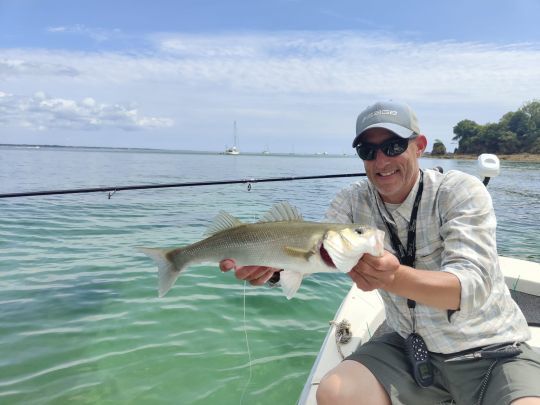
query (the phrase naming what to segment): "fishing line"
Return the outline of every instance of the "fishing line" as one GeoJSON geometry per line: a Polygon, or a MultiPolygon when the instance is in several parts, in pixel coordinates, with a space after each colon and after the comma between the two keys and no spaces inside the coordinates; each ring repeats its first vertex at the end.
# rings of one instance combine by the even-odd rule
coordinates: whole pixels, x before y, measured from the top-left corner
{"type": "Polygon", "coordinates": [[[248,281],[244,280],[243,297],[243,323],[246,345],[248,355],[249,365],[249,375],[248,380],[243,390],[240,400],[240,404],[242,404],[248,387],[250,385],[252,377],[252,361],[247,330],[246,315],[246,290],[247,282],[248,281]]]}
{"type": "MultiPolygon", "coordinates": [[[[248,380],[243,390],[240,400],[240,405],[243,403],[244,397],[247,391],[247,389],[251,382],[252,376],[252,361],[247,330],[246,311],[246,290],[247,282],[248,281],[244,280],[243,293],[243,326],[245,337],[247,353],[248,353],[249,369],[249,375],[248,380]]],[[[252,190],[251,189],[251,185],[249,182],[248,187],[248,191],[252,190]]],[[[252,220],[255,222],[255,219],[252,220]]]]}

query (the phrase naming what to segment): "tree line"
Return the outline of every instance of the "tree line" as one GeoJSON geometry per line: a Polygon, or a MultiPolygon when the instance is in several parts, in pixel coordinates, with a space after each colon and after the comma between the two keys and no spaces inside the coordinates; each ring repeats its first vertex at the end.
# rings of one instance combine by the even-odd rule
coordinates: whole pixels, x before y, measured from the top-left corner
{"type": "Polygon", "coordinates": [[[498,123],[488,123],[482,126],[471,120],[467,119],[461,121],[453,128],[454,136],[453,140],[458,141],[458,146],[454,153],[463,154],[495,153],[506,154],[525,153],[540,154],[540,101],[535,100],[526,103],[516,111],[504,114],[498,123]]]}

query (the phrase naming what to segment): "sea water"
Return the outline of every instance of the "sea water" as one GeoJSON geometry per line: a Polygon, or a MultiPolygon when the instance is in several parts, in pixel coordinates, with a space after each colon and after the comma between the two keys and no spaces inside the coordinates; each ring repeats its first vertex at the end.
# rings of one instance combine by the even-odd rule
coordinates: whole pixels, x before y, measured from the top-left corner
{"type": "MultiPolygon", "coordinates": [[[[334,314],[351,283],[347,275],[317,275],[306,279],[293,300],[284,299],[279,289],[245,286],[230,274],[222,274],[215,266],[197,266],[186,271],[165,298],[157,298],[157,273],[153,262],[135,249],[139,246],[161,247],[185,245],[199,240],[215,215],[222,209],[249,223],[257,220],[274,202],[286,200],[299,208],[307,220],[321,220],[333,195],[355,179],[340,179],[263,183],[231,185],[118,192],[110,196],[103,193],[0,199],[0,404],[125,403],[232,404],[295,404],[334,314]],[[245,338],[247,332],[251,358],[245,338]],[[244,319],[244,290],[246,303],[244,319]]],[[[0,149],[0,193],[58,189],[363,172],[362,162],[356,157],[256,156],[234,156],[119,150],[4,147],[0,149]]],[[[498,244],[500,254],[540,262],[538,223],[540,216],[540,165],[502,162],[501,175],[488,184],[498,217],[498,244]]],[[[441,166],[445,170],[458,169],[475,175],[475,161],[421,159],[422,168],[441,166]]]]}

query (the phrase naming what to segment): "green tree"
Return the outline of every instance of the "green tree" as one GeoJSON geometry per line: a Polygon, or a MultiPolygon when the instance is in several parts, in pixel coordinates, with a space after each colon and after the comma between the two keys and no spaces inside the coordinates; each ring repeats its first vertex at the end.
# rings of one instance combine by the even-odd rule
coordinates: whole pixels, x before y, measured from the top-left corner
{"type": "Polygon", "coordinates": [[[536,100],[535,100],[524,104],[520,109],[522,111],[526,113],[530,116],[532,121],[537,129],[540,128],[540,101],[536,100]]]}
{"type": "Polygon", "coordinates": [[[498,152],[505,154],[512,154],[518,152],[518,143],[516,134],[510,131],[503,131],[500,135],[498,152]]]}
{"type": "MultiPolygon", "coordinates": [[[[536,150],[534,145],[540,138],[540,101],[532,101],[525,104],[518,111],[526,116],[526,129],[520,134],[518,134],[521,150],[526,151],[536,150]]],[[[534,154],[539,152],[530,152],[534,154]]]]}
{"type": "Polygon", "coordinates": [[[500,153],[500,139],[501,135],[504,131],[501,125],[493,123],[488,123],[481,128],[479,135],[478,140],[475,146],[475,153],[500,153]]]}
{"type": "Polygon", "coordinates": [[[540,153],[540,101],[534,100],[526,103],[516,111],[512,111],[507,113],[502,116],[498,123],[488,123],[484,125],[480,125],[473,121],[466,119],[459,122],[454,128],[454,140],[459,141],[455,153],[504,153],[508,154],[524,152],[531,153],[540,153]]]}
{"type": "Polygon", "coordinates": [[[530,150],[527,152],[535,154],[540,154],[540,137],[539,135],[533,144],[532,143],[530,150]]]}
{"type": "Polygon", "coordinates": [[[470,147],[474,144],[479,132],[482,127],[475,122],[471,120],[466,119],[459,122],[453,129],[454,135],[453,140],[458,140],[458,144],[457,153],[470,153],[470,147]]]}
{"type": "Polygon", "coordinates": [[[438,139],[436,139],[434,143],[433,148],[431,154],[434,155],[445,155],[446,153],[446,148],[442,141],[438,139]]]}
{"type": "Polygon", "coordinates": [[[531,124],[532,124],[530,115],[523,111],[519,110],[513,113],[509,113],[510,117],[507,123],[507,129],[515,133],[517,137],[521,137],[526,134],[530,132],[531,128],[531,124]]]}

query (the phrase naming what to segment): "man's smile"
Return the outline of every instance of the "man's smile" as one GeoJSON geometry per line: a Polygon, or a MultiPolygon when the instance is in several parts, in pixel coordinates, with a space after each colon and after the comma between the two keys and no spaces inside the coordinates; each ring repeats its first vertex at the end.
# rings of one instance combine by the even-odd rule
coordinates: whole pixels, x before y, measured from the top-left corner
{"type": "Polygon", "coordinates": [[[396,171],[398,170],[392,170],[394,171],[381,172],[377,173],[377,175],[383,177],[387,177],[392,175],[398,172],[396,171]]]}

